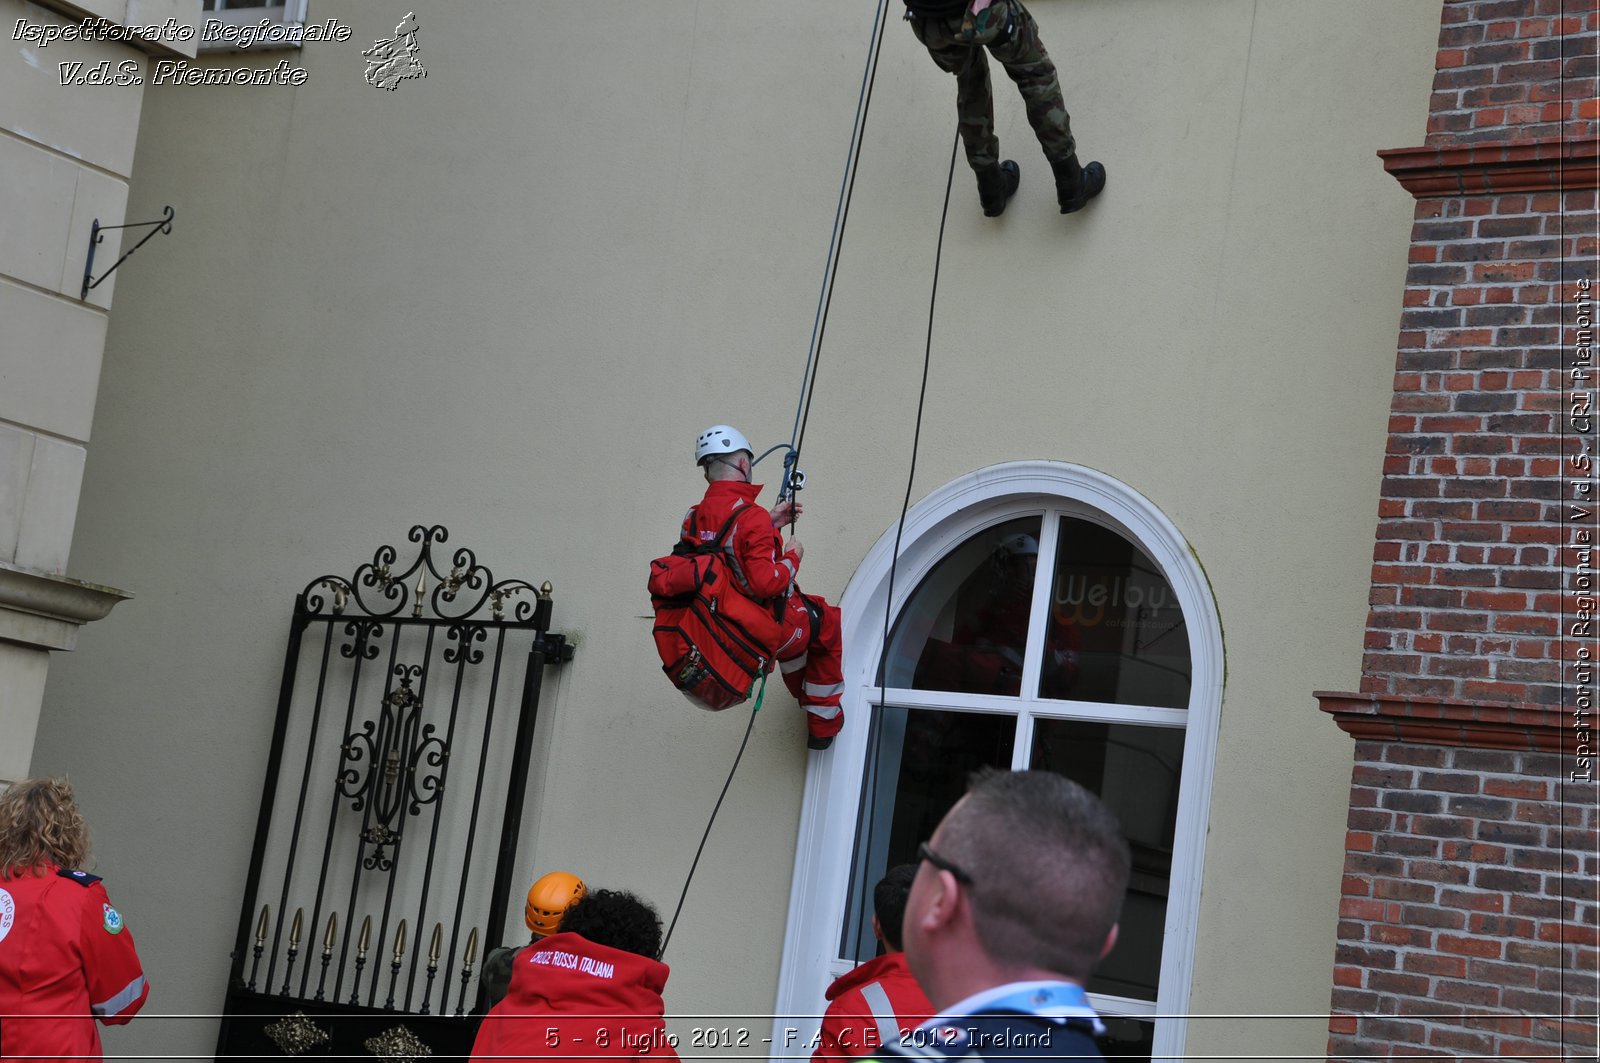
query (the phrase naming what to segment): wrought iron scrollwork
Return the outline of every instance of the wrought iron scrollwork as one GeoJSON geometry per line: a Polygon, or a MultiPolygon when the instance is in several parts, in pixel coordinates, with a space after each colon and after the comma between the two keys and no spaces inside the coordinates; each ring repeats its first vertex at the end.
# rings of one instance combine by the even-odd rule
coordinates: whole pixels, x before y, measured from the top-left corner
{"type": "Polygon", "coordinates": [[[491,571],[479,563],[474,552],[463,546],[452,552],[447,570],[434,557],[435,550],[448,540],[448,530],[442,526],[414,525],[407,538],[421,547],[417,556],[408,567],[398,569],[399,551],[387,544],[375,551],[372,561],[359,566],[349,578],[329,574],[312,581],[303,592],[309,613],[343,615],[352,604],[370,617],[400,617],[410,605],[412,617],[422,617],[426,606],[437,619],[454,620],[470,618],[488,604],[491,620],[503,623],[510,605],[510,623],[535,624],[540,602],[548,594],[519,578],[496,582],[491,571]]]}
{"type": "Polygon", "coordinates": [[[412,685],[422,674],[420,666],[399,663],[392,670],[399,683],[384,696],[378,720],[363,721],[360,730],[345,736],[337,782],[340,795],[351,800],[352,811],[370,810],[368,825],[360,837],[373,847],[362,863],[369,870],[389,871],[393,866],[388,847],[399,846],[404,818],[418,815],[423,807],[438,800],[444,789],[441,770],[448,758],[448,745],[435,735],[435,724],[421,725],[422,701],[412,685]]]}
{"type": "MultiPolygon", "coordinates": [[[[382,546],[347,576],[322,575],[301,586],[291,619],[260,812],[235,947],[217,1058],[262,1051],[259,1014],[276,1020],[303,1002],[314,1017],[350,1017],[360,1021],[330,1026],[332,1051],[350,1058],[362,1049],[392,1060],[464,1055],[471,1040],[471,1007],[483,926],[504,927],[509,908],[542,681],[549,666],[572,659],[573,647],[551,628],[553,595],[550,583],[496,579],[470,549],[445,548],[446,528],[418,523],[407,534],[411,547],[382,546]],[[391,1026],[375,1039],[369,1017],[378,1010],[421,1025],[391,1026]],[[455,874],[457,868],[485,864],[498,836],[492,880],[455,874]],[[423,951],[423,927],[432,929],[423,951]]],[[[304,1018],[277,1026],[279,1050],[328,1053],[330,1046],[304,1018]]]]}
{"type": "Polygon", "coordinates": [[[366,620],[353,620],[344,626],[344,632],[349,640],[340,644],[339,652],[342,657],[352,660],[375,660],[379,653],[379,642],[384,634],[384,628],[382,624],[366,620]]]}
{"type": "Polygon", "coordinates": [[[443,650],[443,659],[448,664],[464,663],[474,665],[483,663],[483,650],[473,643],[486,643],[488,635],[487,629],[481,624],[454,624],[447,629],[447,633],[453,644],[443,650]]]}

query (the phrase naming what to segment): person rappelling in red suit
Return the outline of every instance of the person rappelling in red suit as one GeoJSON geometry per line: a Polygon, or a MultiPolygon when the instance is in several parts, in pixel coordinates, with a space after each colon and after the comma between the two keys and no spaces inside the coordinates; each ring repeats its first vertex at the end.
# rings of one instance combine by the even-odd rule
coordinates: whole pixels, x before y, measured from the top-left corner
{"type": "Polygon", "coordinates": [[[802,593],[795,581],[805,549],[794,536],[785,544],[778,529],[801,515],[802,507],[795,499],[782,499],[769,511],[756,502],[763,486],[750,483],[755,453],[745,436],[727,425],[716,425],[698,434],[694,457],[709,484],[703,499],[686,513],[679,536],[682,546],[701,549],[721,537],[720,555],[726,560],[738,593],[772,610],[780,631],[772,650],[786,685],[806,711],[808,749],[827,749],[844,724],[841,703],[843,688],[840,612],[820,596],[802,593]]]}

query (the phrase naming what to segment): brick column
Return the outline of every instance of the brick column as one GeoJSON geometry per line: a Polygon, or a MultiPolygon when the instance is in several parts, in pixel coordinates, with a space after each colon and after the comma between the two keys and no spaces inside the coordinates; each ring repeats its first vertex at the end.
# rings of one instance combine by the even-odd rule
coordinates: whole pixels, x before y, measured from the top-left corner
{"type": "Polygon", "coordinates": [[[1328,1051],[1330,1061],[1377,1057],[1592,1058],[1596,1042],[1599,815],[1592,767],[1594,666],[1600,651],[1593,626],[1596,438],[1587,396],[1598,391],[1591,353],[1600,152],[1596,73],[1600,7],[1592,0],[1446,0],[1426,144],[1382,153],[1386,169],[1417,197],[1383,477],[1360,692],[1318,692],[1323,709],[1356,738],[1328,1051]]]}

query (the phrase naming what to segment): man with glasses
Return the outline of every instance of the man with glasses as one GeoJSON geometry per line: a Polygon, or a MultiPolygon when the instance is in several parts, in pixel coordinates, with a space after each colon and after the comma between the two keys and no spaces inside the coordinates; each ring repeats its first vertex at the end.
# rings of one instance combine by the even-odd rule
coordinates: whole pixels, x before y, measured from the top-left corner
{"type": "Polygon", "coordinates": [[[903,924],[903,942],[911,970],[939,1013],[894,1046],[873,1053],[873,1058],[1103,1059],[1093,1039],[1105,1032],[1082,987],[1116,941],[1118,916],[1129,877],[1130,852],[1117,820],[1095,794],[1050,771],[1006,772],[984,769],[918,852],[920,866],[912,885],[903,924]]]}

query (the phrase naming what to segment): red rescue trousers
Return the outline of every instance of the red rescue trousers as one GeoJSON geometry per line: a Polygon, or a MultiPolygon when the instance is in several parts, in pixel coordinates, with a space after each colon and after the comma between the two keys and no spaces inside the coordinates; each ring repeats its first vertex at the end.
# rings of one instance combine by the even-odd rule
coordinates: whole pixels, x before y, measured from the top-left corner
{"type": "Polygon", "coordinates": [[[838,734],[843,724],[841,701],[844,685],[842,670],[842,634],[839,609],[818,596],[804,595],[796,589],[788,595],[783,621],[784,631],[776,654],[785,684],[805,710],[808,733],[814,738],[829,738],[838,734]]]}

